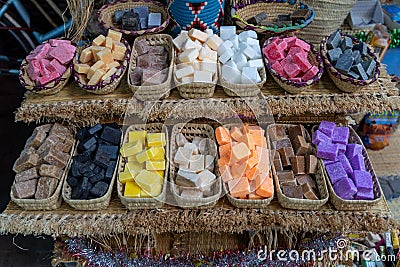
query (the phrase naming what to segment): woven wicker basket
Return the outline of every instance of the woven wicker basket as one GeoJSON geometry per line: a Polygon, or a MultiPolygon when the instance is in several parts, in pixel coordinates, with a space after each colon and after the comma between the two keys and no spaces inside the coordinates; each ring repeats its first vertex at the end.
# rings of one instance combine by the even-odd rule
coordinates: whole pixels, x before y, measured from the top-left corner
{"type": "MultiPolygon", "coordinates": [[[[351,77],[341,73],[336,69],[334,67],[329,60],[327,56],[327,49],[326,42],[329,37],[327,36],[322,40],[321,45],[321,56],[323,60],[326,69],[330,77],[337,87],[344,92],[353,93],[357,92],[365,88],[370,84],[376,82],[380,74],[379,68],[380,64],[375,55],[372,51],[367,45],[368,56],[376,61],[376,66],[372,78],[367,80],[357,80],[351,77]]],[[[361,42],[357,39],[349,35],[342,34],[342,37],[347,36],[353,40],[353,44],[357,44],[361,42]]]]}
{"type": "MultiPolygon", "coordinates": [[[[28,90],[35,93],[45,95],[51,95],[56,94],[62,90],[62,89],[67,83],[73,71],[72,68],[74,63],[70,62],[68,65],[63,75],[53,81],[48,83],[44,85],[37,85],[34,80],[33,82],[30,78],[27,73],[28,62],[24,59],[21,64],[20,69],[19,79],[22,86],[23,86],[28,90]]],[[[30,54],[33,52],[32,50],[30,54]]]]}
{"type": "Polygon", "coordinates": [[[250,0],[243,0],[245,1],[240,1],[233,6],[233,8],[236,12],[232,17],[238,26],[244,29],[249,30],[253,30],[261,34],[277,35],[278,34],[287,34],[290,32],[301,30],[312,22],[315,16],[315,12],[311,7],[304,4],[300,2],[296,3],[297,1],[266,0],[260,0],[256,1],[250,0]],[[272,27],[256,26],[248,23],[247,21],[251,18],[263,11],[267,14],[268,18],[275,18],[279,14],[288,14],[292,13],[295,9],[300,9],[301,5],[311,10],[311,16],[303,23],[299,25],[295,25],[287,27],[274,28],[272,27]]]}
{"type": "Polygon", "coordinates": [[[262,79],[260,83],[254,84],[235,84],[227,82],[222,76],[222,70],[221,63],[218,63],[219,81],[221,86],[222,86],[225,93],[230,96],[249,97],[255,96],[259,94],[267,78],[266,75],[266,71],[264,65],[263,67],[259,72],[261,79],[262,79]]]}
{"type": "MultiPolygon", "coordinates": [[[[272,165],[273,173],[278,200],[281,206],[288,209],[305,210],[318,210],[328,201],[329,197],[326,181],[324,169],[321,160],[318,160],[318,163],[316,171],[315,178],[316,183],[320,198],[319,200],[300,199],[292,198],[287,197],[282,191],[279,182],[274,165],[272,165]]],[[[268,127],[268,132],[274,127],[278,125],[288,128],[296,126],[291,124],[273,124],[268,127]]],[[[303,133],[307,142],[311,142],[310,134],[306,131],[303,131],[303,133]]],[[[272,148],[272,142],[270,139],[268,134],[269,143],[272,148]]],[[[315,156],[315,149],[313,149],[313,153],[315,156]]]]}
{"type": "Polygon", "coordinates": [[[175,52],[174,47],[171,36],[166,34],[155,34],[153,35],[147,35],[141,36],[135,39],[132,49],[128,73],[127,77],[128,85],[134,94],[137,99],[145,101],[148,100],[157,100],[168,97],[171,89],[172,89],[172,80],[175,52]],[[146,40],[147,44],[151,46],[164,46],[168,52],[168,62],[170,62],[168,69],[167,80],[160,85],[144,86],[137,86],[132,84],[130,80],[130,74],[136,67],[136,59],[138,55],[135,46],[136,42],[143,39],[146,40]]]}
{"type": "MultiPolygon", "coordinates": [[[[120,40],[126,47],[125,58],[117,72],[111,76],[109,80],[103,81],[95,85],[87,85],[86,75],[79,74],[76,72],[74,72],[74,77],[79,86],[85,90],[91,93],[96,94],[108,94],[112,92],[117,88],[121,81],[128,67],[131,52],[130,47],[128,43],[125,39],[120,40]]],[[[77,49],[77,53],[74,59],[74,64],[78,64],[82,62],[79,61],[79,55],[82,50],[88,46],[84,46],[86,47],[81,47],[77,49]]]]}
{"type": "MultiPolygon", "coordinates": [[[[114,184],[117,174],[119,168],[116,167],[111,181],[109,185],[108,189],[105,195],[99,198],[92,199],[88,200],[71,199],[72,189],[65,178],[62,190],[62,196],[64,200],[67,204],[75,209],[80,210],[99,210],[104,209],[108,207],[110,202],[114,184]]],[[[73,160],[72,159],[67,167],[67,173],[68,173],[72,164],[73,160]]],[[[77,149],[79,141],[74,148],[74,156],[77,155],[77,149]]],[[[116,160],[119,161],[119,156],[116,160]]]]}
{"type": "MultiPolygon", "coordinates": [[[[273,199],[274,195],[269,198],[257,200],[258,199],[239,199],[234,197],[230,194],[228,189],[226,183],[223,183],[224,192],[226,195],[230,203],[234,206],[238,208],[243,208],[256,209],[265,208],[270,204],[273,199]]],[[[227,124],[222,126],[230,130],[232,127],[237,126],[242,126],[244,125],[232,124],[227,124]]],[[[272,171],[272,169],[269,170],[272,171]]]]}
{"type": "Polygon", "coordinates": [[[158,33],[166,29],[169,23],[169,15],[167,11],[165,6],[161,3],[157,1],[151,0],[142,0],[144,1],[136,0],[117,0],[112,3],[104,5],[98,12],[98,19],[101,25],[106,29],[112,29],[116,31],[120,32],[125,35],[130,35],[135,36],[153,33],[158,33]],[[121,29],[118,25],[114,24],[113,21],[115,11],[122,10],[132,9],[140,6],[148,6],[149,13],[161,13],[162,19],[162,24],[157,27],[135,31],[130,31],[121,29]]]}
{"type": "Polygon", "coordinates": [[[173,76],[174,78],[174,82],[181,96],[186,99],[207,98],[211,98],[214,94],[218,78],[218,73],[214,74],[213,82],[211,83],[207,83],[195,82],[183,84],[178,81],[175,74],[175,71],[177,67],[175,64],[173,76]]]}
{"type": "MultiPolygon", "coordinates": [[[[310,88],[314,84],[319,81],[322,76],[324,72],[324,66],[321,58],[318,52],[312,44],[310,44],[310,50],[308,53],[308,59],[311,65],[318,67],[318,73],[311,79],[305,82],[295,82],[280,75],[273,69],[269,61],[264,53],[263,54],[264,60],[267,67],[273,78],[277,83],[280,86],[286,91],[292,94],[296,94],[306,90],[310,88]]],[[[277,37],[274,37],[267,39],[263,46],[264,47],[274,41],[277,37]]],[[[306,42],[306,41],[300,38],[300,39],[306,42]]]]}
{"type": "MultiPolygon", "coordinates": [[[[69,170],[68,166],[69,166],[72,160],[72,156],[74,151],[73,146],[70,152],[70,157],[68,162],[61,177],[60,178],[56,189],[52,196],[46,199],[42,199],[38,200],[34,199],[19,199],[14,196],[13,190],[11,190],[10,195],[12,201],[16,204],[22,208],[26,210],[52,210],[57,209],[61,206],[62,200],[62,196],[61,192],[63,184],[66,179],[69,170]]],[[[12,186],[14,187],[15,181],[12,186]]]]}
{"type": "MultiPolygon", "coordinates": [[[[214,129],[210,125],[206,124],[200,124],[190,123],[186,124],[182,123],[178,123],[173,126],[172,130],[170,146],[170,180],[171,184],[170,186],[171,192],[178,206],[182,208],[196,208],[200,209],[207,208],[214,206],[218,201],[221,196],[222,192],[221,178],[219,177],[217,157],[215,157],[214,164],[214,168],[217,179],[216,183],[212,187],[212,189],[215,194],[211,196],[202,198],[188,198],[182,197],[178,195],[175,189],[175,182],[176,175],[178,168],[172,160],[174,157],[178,148],[175,140],[178,133],[182,133],[188,140],[192,140],[195,136],[200,137],[209,138],[215,142],[214,129]]],[[[215,152],[215,156],[217,151],[212,151],[215,152]]]]}
{"type": "MultiPolygon", "coordinates": [[[[378,179],[370,161],[369,157],[365,148],[360,138],[354,130],[349,126],[350,132],[349,143],[353,143],[361,145],[363,147],[362,152],[364,159],[366,170],[371,173],[373,184],[373,188],[375,199],[373,200],[345,200],[339,197],[335,192],[332,185],[330,180],[329,175],[326,171],[325,166],[323,169],[325,176],[330,196],[330,200],[333,205],[337,210],[356,211],[365,211],[372,208],[375,205],[382,200],[382,191],[378,179]]],[[[314,126],[312,131],[315,132],[318,128],[318,126],[314,126]]],[[[325,165],[322,163],[323,167],[325,165]]]]}
{"type": "MultiPolygon", "coordinates": [[[[160,195],[154,198],[128,198],[123,196],[124,189],[124,185],[120,183],[117,178],[117,189],[118,195],[121,201],[126,208],[130,210],[137,209],[144,209],[161,208],[163,205],[166,199],[167,182],[169,166],[167,157],[166,160],[166,167],[164,177],[164,182],[162,192],[160,195]]],[[[165,149],[166,158],[169,154],[169,147],[168,130],[163,124],[159,123],[151,123],[149,124],[137,124],[129,126],[125,132],[123,140],[124,143],[128,142],[129,132],[134,131],[146,131],[149,133],[158,133],[162,132],[165,133],[167,142],[165,149]]],[[[122,157],[120,157],[118,167],[119,172],[122,172],[126,163],[125,159],[122,157]]]]}

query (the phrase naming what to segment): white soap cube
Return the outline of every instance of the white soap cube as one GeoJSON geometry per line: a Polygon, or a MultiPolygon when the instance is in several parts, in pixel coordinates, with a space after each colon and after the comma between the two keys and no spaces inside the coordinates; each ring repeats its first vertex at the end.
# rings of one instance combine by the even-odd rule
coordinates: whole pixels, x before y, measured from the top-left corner
{"type": "Polygon", "coordinates": [[[184,35],[180,34],[182,35],[179,35],[175,38],[173,39],[173,43],[177,50],[181,51],[183,50],[183,46],[186,41],[188,37],[184,35]]]}
{"type": "Polygon", "coordinates": [[[193,144],[195,144],[198,148],[200,143],[204,138],[200,137],[197,137],[197,136],[193,138],[192,143],[193,144]]]}
{"type": "Polygon", "coordinates": [[[210,190],[210,188],[213,182],[215,181],[216,177],[213,173],[206,169],[202,171],[199,174],[198,185],[199,183],[200,190],[210,190]]]}
{"type": "Polygon", "coordinates": [[[222,78],[226,81],[230,83],[236,84],[241,83],[241,72],[237,69],[235,69],[229,66],[225,65],[223,65],[222,68],[222,78]]]}
{"type": "Polygon", "coordinates": [[[249,37],[250,37],[254,39],[258,39],[257,33],[253,30],[248,30],[246,31],[248,36],[249,37]]]}
{"type": "Polygon", "coordinates": [[[245,43],[247,38],[249,37],[248,35],[248,31],[244,31],[240,33],[239,34],[239,40],[241,43],[245,43]]]}
{"type": "Polygon", "coordinates": [[[202,42],[205,42],[208,38],[208,34],[197,29],[193,28],[189,31],[189,34],[188,32],[189,37],[194,38],[202,42]]]}
{"type": "Polygon", "coordinates": [[[189,162],[192,155],[190,150],[184,147],[179,147],[176,153],[175,154],[174,159],[174,163],[178,164],[187,165],[189,162]]]}
{"type": "Polygon", "coordinates": [[[186,171],[190,171],[189,168],[189,162],[188,162],[184,164],[179,164],[179,169],[186,170],[186,171]]]}
{"type": "Polygon", "coordinates": [[[250,38],[252,37],[247,37],[246,42],[248,45],[253,46],[259,46],[259,41],[256,39],[250,38]]]}
{"type": "Polygon", "coordinates": [[[196,46],[196,48],[200,53],[200,49],[201,50],[203,46],[201,42],[200,41],[196,39],[194,42],[196,46]]]}
{"type": "Polygon", "coordinates": [[[188,76],[194,74],[194,70],[193,66],[189,65],[185,67],[176,71],[175,74],[177,78],[177,79],[181,79],[183,77],[188,76]]]}
{"type": "Polygon", "coordinates": [[[195,42],[190,39],[187,39],[183,46],[183,50],[196,49],[196,45],[195,42]]]}
{"type": "Polygon", "coordinates": [[[203,171],[204,169],[204,155],[192,155],[189,162],[189,169],[192,171],[197,173],[203,171]]]}
{"type": "Polygon", "coordinates": [[[217,52],[212,50],[206,45],[205,47],[204,45],[200,51],[199,58],[201,60],[211,59],[209,60],[217,60],[217,52]]]}
{"type": "Polygon", "coordinates": [[[221,39],[225,40],[229,40],[231,37],[231,36],[236,34],[236,26],[221,26],[220,29],[220,35],[221,39]]]}
{"type": "Polygon", "coordinates": [[[186,143],[184,146],[184,148],[188,149],[190,151],[190,155],[194,155],[199,154],[198,148],[195,144],[191,143],[186,143]]]}
{"type": "Polygon", "coordinates": [[[206,43],[209,47],[215,51],[217,51],[220,45],[221,45],[223,41],[218,35],[214,35],[207,39],[206,43]]]}
{"type": "Polygon", "coordinates": [[[247,57],[242,53],[235,53],[235,54],[232,59],[236,63],[238,70],[242,71],[243,67],[247,64],[247,57]]]}
{"type": "Polygon", "coordinates": [[[212,83],[212,73],[207,71],[195,71],[194,73],[194,77],[193,81],[196,82],[212,83]]]}
{"type": "Polygon", "coordinates": [[[176,143],[179,147],[183,147],[186,143],[190,143],[189,142],[186,138],[182,133],[178,133],[176,136],[176,143]]]}
{"type": "Polygon", "coordinates": [[[218,56],[220,56],[225,52],[226,52],[227,49],[231,49],[233,47],[233,43],[229,40],[227,40],[223,42],[218,49],[218,56]]]}
{"type": "Polygon", "coordinates": [[[196,71],[201,70],[201,61],[197,60],[194,60],[191,64],[193,67],[195,72],[196,71]]]}
{"type": "Polygon", "coordinates": [[[201,70],[203,71],[207,71],[212,73],[213,74],[217,72],[217,65],[216,61],[212,61],[206,60],[201,62],[201,70]]]}
{"type": "Polygon", "coordinates": [[[224,65],[230,67],[236,70],[238,70],[238,68],[236,64],[233,60],[233,59],[230,60],[224,65]]]}
{"type": "Polygon", "coordinates": [[[186,50],[180,54],[178,58],[181,63],[185,63],[192,62],[199,56],[199,51],[196,49],[189,49],[191,50],[186,50]]]}
{"type": "Polygon", "coordinates": [[[198,147],[199,148],[199,152],[204,155],[214,155],[216,151],[216,145],[214,141],[209,138],[203,138],[200,143],[198,147]],[[214,150],[212,150],[212,147],[214,147],[214,150]]]}
{"type": "Polygon", "coordinates": [[[184,76],[186,77],[182,77],[181,82],[182,84],[186,84],[194,82],[193,81],[193,76],[184,76]]]}
{"type": "Polygon", "coordinates": [[[247,62],[247,66],[250,67],[256,67],[258,70],[263,68],[264,66],[263,60],[261,59],[253,59],[255,60],[250,60],[247,62]]]}
{"type": "Polygon", "coordinates": [[[214,33],[212,29],[206,29],[205,33],[206,32],[208,36],[209,37],[210,37],[214,35],[214,33]]]}
{"type": "Polygon", "coordinates": [[[214,161],[215,157],[211,155],[206,155],[205,158],[205,169],[210,170],[208,171],[213,171],[214,169],[214,161]]]}
{"type": "Polygon", "coordinates": [[[219,58],[220,62],[223,64],[224,64],[233,57],[234,53],[234,51],[230,48],[226,50],[219,58]]]}
{"type": "Polygon", "coordinates": [[[255,59],[256,53],[250,46],[247,46],[246,48],[242,50],[243,54],[249,59],[255,59]]]}
{"type": "Polygon", "coordinates": [[[257,77],[258,73],[257,68],[253,67],[243,67],[242,74],[242,79],[241,79],[243,84],[253,84],[257,83],[258,78],[257,77]]]}
{"type": "Polygon", "coordinates": [[[230,40],[233,44],[233,48],[237,50],[238,48],[239,50],[239,38],[237,34],[233,35],[230,39],[230,40]]]}
{"type": "Polygon", "coordinates": [[[196,173],[192,171],[184,169],[185,168],[180,168],[177,173],[177,176],[175,181],[177,185],[188,187],[196,187],[199,182],[199,175],[196,173]]]}
{"type": "Polygon", "coordinates": [[[255,59],[262,59],[262,54],[261,49],[259,45],[255,46],[251,46],[252,49],[256,52],[255,59]]]}

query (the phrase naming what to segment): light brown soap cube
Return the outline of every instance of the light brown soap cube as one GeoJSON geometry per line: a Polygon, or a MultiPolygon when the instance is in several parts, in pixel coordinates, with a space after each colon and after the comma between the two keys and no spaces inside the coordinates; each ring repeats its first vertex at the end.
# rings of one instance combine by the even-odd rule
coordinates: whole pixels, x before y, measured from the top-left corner
{"type": "Polygon", "coordinates": [[[106,37],[105,42],[105,47],[110,49],[111,51],[113,48],[113,42],[114,42],[112,38],[110,37],[106,37]]]}
{"type": "Polygon", "coordinates": [[[19,173],[27,170],[36,166],[37,166],[40,161],[40,158],[38,154],[34,153],[23,152],[20,156],[16,161],[13,166],[13,171],[17,173],[19,173]]]}
{"type": "Polygon", "coordinates": [[[17,198],[24,199],[31,198],[35,195],[38,179],[32,179],[23,182],[15,183],[12,188],[14,196],[17,198]]]}
{"type": "Polygon", "coordinates": [[[123,61],[125,58],[125,53],[118,52],[114,51],[115,52],[112,52],[113,59],[120,61],[123,61]]]}
{"type": "Polygon", "coordinates": [[[311,185],[307,183],[300,186],[302,187],[303,195],[308,199],[314,200],[318,200],[318,198],[314,192],[312,186],[309,186],[311,185]]]}
{"type": "Polygon", "coordinates": [[[67,163],[69,158],[69,154],[63,152],[55,149],[52,147],[48,149],[44,155],[44,161],[51,165],[54,165],[60,168],[64,168],[65,167],[67,163]]]}
{"type": "Polygon", "coordinates": [[[155,55],[165,55],[166,51],[164,47],[165,46],[150,46],[149,49],[148,54],[155,55]]]}
{"type": "Polygon", "coordinates": [[[83,50],[82,51],[80,55],[80,59],[79,57],[80,62],[85,63],[87,63],[94,59],[93,54],[91,47],[88,47],[83,50]]]}
{"type": "Polygon", "coordinates": [[[108,32],[108,33],[107,37],[111,37],[114,41],[119,42],[120,42],[122,37],[122,33],[115,31],[110,29],[108,32]]]}
{"type": "Polygon", "coordinates": [[[295,125],[297,126],[289,127],[288,130],[288,135],[291,140],[295,139],[297,136],[301,136],[304,137],[304,132],[306,131],[303,125],[295,125]]]}
{"type": "Polygon", "coordinates": [[[100,60],[98,56],[98,53],[102,51],[102,50],[106,48],[102,46],[91,46],[91,50],[93,55],[93,60],[96,62],[100,60]]]}
{"type": "Polygon", "coordinates": [[[309,184],[312,188],[316,188],[316,185],[314,181],[310,175],[306,174],[304,175],[296,175],[295,177],[299,185],[309,184]]]}
{"type": "Polygon", "coordinates": [[[35,199],[46,199],[52,196],[56,189],[59,181],[58,180],[51,177],[40,177],[38,180],[35,195],[35,199]]]}
{"type": "Polygon", "coordinates": [[[113,50],[111,51],[120,53],[125,54],[126,50],[126,46],[123,43],[119,42],[115,42],[114,40],[113,46],[113,50]]]}
{"type": "Polygon", "coordinates": [[[66,135],[69,134],[70,134],[70,129],[69,131],[68,127],[64,126],[63,125],[59,123],[55,123],[51,129],[49,133],[49,136],[54,135],[58,136],[61,141],[63,141],[64,140],[66,135]]]}
{"type": "Polygon", "coordinates": [[[294,198],[301,199],[303,198],[303,194],[302,187],[300,186],[282,186],[282,190],[285,195],[290,198],[294,198]]]}
{"type": "Polygon", "coordinates": [[[62,151],[66,153],[69,153],[71,150],[74,144],[74,138],[71,138],[67,137],[64,141],[64,149],[62,151]]]}
{"type": "Polygon", "coordinates": [[[47,136],[47,134],[45,131],[41,130],[36,130],[36,128],[33,132],[33,133],[28,139],[26,143],[26,146],[31,146],[35,148],[39,148],[42,143],[43,143],[47,136]]]}
{"type": "Polygon", "coordinates": [[[106,64],[106,67],[104,67],[108,70],[114,67],[118,69],[120,67],[120,63],[116,61],[114,61],[111,63],[106,64]]]}
{"type": "Polygon", "coordinates": [[[26,181],[37,178],[39,177],[37,171],[36,167],[33,167],[29,169],[22,172],[16,174],[15,177],[15,182],[17,183],[26,181]]]}
{"type": "Polygon", "coordinates": [[[97,69],[93,75],[90,79],[90,82],[89,80],[88,85],[93,85],[97,84],[101,81],[102,77],[107,73],[102,69],[97,69]]]}
{"type": "Polygon", "coordinates": [[[56,166],[47,164],[42,164],[39,169],[39,172],[40,176],[45,177],[49,177],[57,179],[61,179],[61,178],[63,174],[63,169],[60,168],[56,166]]]}
{"type": "Polygon", "coordinates": [[[303,136],[298,135],[292,142],[294,150],[296,155],[303,156],[304,156],[309,152],[310,148],[310,143],[307,143],[303,136]]]}
{"type": "Polygon", "coordinates": [[[313,155],[308,155],[306,158],[306,173],[309,174],[314,174],[316,173],[317,163],[317,157],[313,155]]]}
{"type": "Polygon", "coordinates": [[[107,72],[102,78],[103,81],[108,79],[117,72],[118,69],[114,67],[112,67],[112,68],[107,71],[107,72]]]}
{"type": "Polygon", "coordinates": [[[114,61],[113,56],[110,49],[108,48],[106,48],[101,51],[97,53],[97,55],[101,61],[102,61],[106,64],[113,63],[114,61]]]}
{"type": "Polygon", "coordinates": [[[92,43],[94,47],[95,46],[103,46],[105,44],[106,38],[104,35],[100,35],[98,36],[94,39],[92,43]]]}
{"type": "Polygon", "coordinates": [[[105,63],[102,61],[98,61],[93,65],[92,65],[87,75],[87,78],[90,79],[91,79],[94,74],[98,69],[102,69],[104,67],[105,63]]]}
{"type": "Polygon", "coordinates": [[[293,156],[295,157],[291,157],[290,160],[294,174],[296,175],[301,174],[305,174],[305,158],[302,156],[293,156]]]}
{"type": "Polygon", "coordinates": [[[87,74],[90,68],[91,67],[87,64],[83,64],[84,63],[80,64],[74,64],[74,69],[77,73],[82,74],[87,74]]]}
{"type": "Polygon", "coordinates": [[[294,180],[294,175],[292,170],[288,171],[278,171],[276,172],[278,177],[279,182],[283,182],[292,181],[294,180]]]}

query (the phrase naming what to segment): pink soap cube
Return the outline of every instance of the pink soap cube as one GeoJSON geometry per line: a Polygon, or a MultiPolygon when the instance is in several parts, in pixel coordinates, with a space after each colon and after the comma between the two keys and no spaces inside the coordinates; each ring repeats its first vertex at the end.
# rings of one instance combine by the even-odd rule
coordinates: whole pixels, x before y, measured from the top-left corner
{"type": "Polygon", "coordinates": [[[47,67],[50,62],[49,60],[43,58],[38,62],[40,62],[41,72],[41,76],[45,76],[50,74],[53,70],[49,70],[47,67]]]}
{"type": "Polygon", "coordinates": [[[310,45],[303,41],[304,40],[298,39],[296,37],[296,40],[294,44],[294,46],[296,46],[302,48],[305,52],[309,52],[310,50],[310,45]]]}
{"type": "Polygon", "coordinates": [[[301,71],[299,67],[295,64],[290,64],[291,63],[287,64],[282,64],[283,67],[286,73],[290,79],[295,78],[301,71]]]}
{"type": "Polygon", "coordinates": [[[284,39],[287,44],[288,48],[291,48],[294,44],[297,38],[295,37],[289,37],[284,39]]]}
{"type": "Polygon", "coordinates": [[[269,45],[276,44],[274,45],[278,45],[282,40],[278,37],[274,39],[269,45]]]}
{"type": "Polygon", "coordinates": [[[318,68],[316,66],[312,66],[305,74],[302,78],[303,81],[307,81],[312,79],[318,72],[318,68]]]}
{"type": "Polygon", "coordinates": [[[300,83],[302,81],[301,78],[291,78],[291,81],[298,83],[300,83]]]}
{"type": "Polygon", "coordinates": [[[284,39],[282,42],[277,45],[277,49],[283,52],[288,48],[288,46],[286,42],[285,41],[284,39]]]}
{"type": "Polygon", "coordinates": [[[282,65],[277,61],[272,65],[272,67],[279,75],[283,76],[284,72],[282,65]]]}
{"type": "Polygon", "coordinates": [[[38,78],[38,80],[40,84],[40,85],[44,85],[52,81],[53,81],[59,77],[61,77],[59,76],[61,75],[56,72],[53,72],[49,73],[49,75],[43,76],[38,78]]]}
{"type": "Polygon", "coordinates": [[[75,47],[71,45],[67,45],[63,44],[52,48],[49,52],[49,55],[56,59],[62,64],[66,65],[67,64],[72,60],[75,52],[75,47]]]}
{"type": "Polygon", "coordinates": [[[285,58],[284,52],[276,49],[271,49],[270,51],[269,49],[267,56],[269,60],[274,61],[279,61],[283,59],[284,59],[284,56],[285,58]]]}
{"type": "MultiPolygon", "coordinates": [[[[52,60],[51,60],[48,66],[48,67],[50,66],[55,69],[53,70],[55,71],[61,75],[63,75],[66,70],[66,67],[60,63],[59,64],[58,60],[54,59],[52,60]]],[[[48,69],[50,70],[49,67],[48,69]]]]}
{"type": "Polygon", "coordinates": [[[63,45],[61,44],[71,45],[71,41],[69,40],[64,40],[54,39],[50,39],[49,41],[50,45],[54,47],[54,46],[63,45]]]}
{"type": "Polygon", "coordinates": [[[293,57],[293,59],[294,63],[298,65],[302,72],[307,72],[312,66],[309,62],[307,58],[305,58],[298,54],[295,54],[293,57]]]}
{"type": "Polygon", "coordinates": [[[288,56],[290,55],[293,56],[297,54],[301,54],[300,53],[304,54],[304,50],[302,48],[298,47],[292,47],[289,49],[288,56]]]}
{"type": "Polygon", "coordinates": [[[36,60],[33,60],[29,62],[27,69],[27,73],[31,80],[36,80],[40,75],[41,70],[40,61],[36,60]]]}
{"type": "Polygon", "coordinates": [[[26,60],[29,62],[33,60],[39,60],[45,58],[48,52],[51,47],[50,44],[46,43],[47,44],[43,44],[36,47],[33,52],[26,57],[26,60]]]}

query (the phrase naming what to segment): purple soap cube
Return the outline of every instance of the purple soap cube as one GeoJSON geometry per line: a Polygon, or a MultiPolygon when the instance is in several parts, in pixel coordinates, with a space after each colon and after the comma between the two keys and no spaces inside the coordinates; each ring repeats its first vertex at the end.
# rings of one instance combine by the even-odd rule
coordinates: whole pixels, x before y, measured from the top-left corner
{"type": "Polygon", "coordinates": [[[328,142],[330,142],[330,138],[322,132],[318,130],[314,132],[312,136],[312,143],[317,146],[321,143],[328,142]]]}
{"type": "Polygon", "coordinates": [[[317,150],[317,157],[322,158],[320,159],[325,159],[333,161],[336,161],[337,159],[338,151],[338,147],[336,144],[328,143],[320,143],[317,150]]]}
{"type": "Polygon", "coordinates": [[[348,144],[346,147],[346,152],[345,154],[348,159],[350,159],[354,157],[354,156],[358,154],[362,154],[362,146],[358,144],[348,144]]]}
{"type": "Polygon", "coordinates": [[[352,180],[348,178],[338,181],[334,186],[334,190],[337,195],[341,198],[343,199],[350,200],[354,199],[354,195],[357,193],[357,189],[352,180]]]}
{"type": "Polygon", "coordinates": [[[364,157],[363,158],[362,154],[358,154],[349,160],[349,161],[354,171],[355,170],[359,170],[364,171],[366,170],[365,166],[364,157]]]}
{"type": "Polygon", "coordinates": [[[342,155],[342,154],[344,155],[346,151],[346,144],[336,143],[336,144],[338,147],[338,155],[342,155]]]}
{"type": "Polygon", "coordinates": [[[322,131],[323,133],[329,137],[332,137],[333,133],[334,130],[336,126],[334,122],[330,122],[326,121],[323,120],[319,126],[318,130],[322,131]]]}
{"type": "Polygon", "coordinates": [[[338,156],[338,159],[339,161],[342,165],[345,171],[349,176],[352,175],[353,171],[353,169],[349,161],[345,155],[343,154],[342,154],[338,156]]]}
{"type": "Polygon", "coordinates": [[[347,127],[336,127],[333,132],[332,138],[332,142],[334,143],[338,143],[345,144],[345,146],[348,142],[349,136],[349,128],[347,127]]]}
{"type": "Polygon", "coordinates": [[[368,192],[373,189],[373,185],[372,178],[370,173],[366,171],[363,171],[355,170],[351,176],[352,179],[358,191],[363,192],[368,192]]]}
{"type": "Polygon", "coordinates": [[[371,189],[371,190],[363,192],[358,191],[355,197],[356,200],[373,200],[375,198],[374,195],[373,189],[371,189]]]}
{"type": "Polygon", "coordinates": [[[325,166],[332,164],[338,161],[334,161],[323,159],[323,162],[325,166]]]}
{"type": "Polygon", "coordinates": [[[325,168],[329,176],[332,183],[332,184],[336,184],[339,181],[343,179],[347,179],[348,177],[345,170],[340,162],[336,162],[325,166],[325,168]]]}

